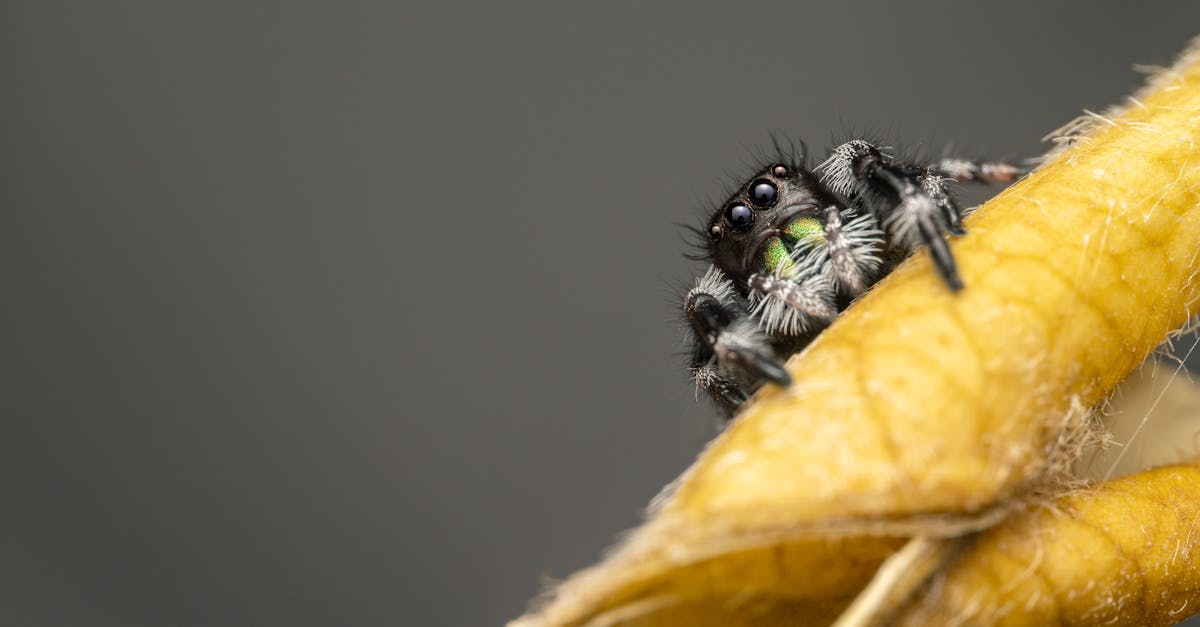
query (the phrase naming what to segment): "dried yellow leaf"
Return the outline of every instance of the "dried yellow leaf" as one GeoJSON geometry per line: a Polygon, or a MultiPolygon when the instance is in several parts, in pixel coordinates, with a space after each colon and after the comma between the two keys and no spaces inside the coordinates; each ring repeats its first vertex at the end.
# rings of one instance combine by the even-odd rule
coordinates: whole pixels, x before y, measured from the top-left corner
{"type": "Polygon", "coordinates": [[[930,593],[905,612],[897,622],[904,625],[979,624],[1016,625],[1170,625],[1200,611],[1200,471],[1195,464],[1160,468],[1102,484],[1097,489],[1057,499],[1053,508],[1040,507],[1014,517],[977,537],[936,579],[930,593]]]}
{"type": "MultiPolygon", "coordinates": [[[[917,255],[886,279],[788,364],[794,385],[764,390],[663,497],[648,520],[602,563],[565,581],[542,607],[514,623],[520,627],[582,625],[747,625],[828,623],[838,616],[886,559],[911,537],[952,538],[992,526],[1027,506],[1031,494],[1066,473],[1089,433],[1087,408],[1099,401],[1171,331],[1187,321],[1200,286],[1193,278],[1200,267],[1200,55],[1193,52],[1160,76],[1122,112],[1097,118],[1054,160],[1001,194],[968,220],[969,235],[952,243],[966,289],[956,294],[944,289],[925,255],[917,255]]],[[[1081,516],[1129,515],[1138,520],[1155,520],[1152,503],[1169,502],[1169,486],[1155,477],[1127,479],[1120,488],[1154,494],[1125,511],[1087,508],[1089,496],[1072,497],[1062,511],[1081,516]]],[[[959,617],[983,588],[1004,586],[983,576],[945,582],[947,609],[920,609],[959,617]]],[[[1044,594],[1062,608],[1078,578],[1053,571],[1044,594]]],[[[1003,593],[990,602],[997,620],[1015,609],[1003,593]]],[[[1033,534],[1057,518],[1034,513],[1024,528],[1033,534]]],[[[1200,604],[1200,591],[1194,586],[1169,600],[1200,604]]],[[[1151,615],[1120,609],[1113,615],[1131,625],[1151,615]]],[[[1091,576],[1098,585],[1121,585],[1126,581],[1110,574],[1091,576]]],[[[1113,532],[1114,546],[1136,548],[1136,539],[1113,532]]],[[[1162,524],[1162,533],[1180,533],[1186,512],[1177,509],[1180,525],[1162,524]]],[[[985,569],[1000,549],[975,553],[985,569]]],[[[1108,486],[1092,496],[1114,498],[1108,486]]]]}

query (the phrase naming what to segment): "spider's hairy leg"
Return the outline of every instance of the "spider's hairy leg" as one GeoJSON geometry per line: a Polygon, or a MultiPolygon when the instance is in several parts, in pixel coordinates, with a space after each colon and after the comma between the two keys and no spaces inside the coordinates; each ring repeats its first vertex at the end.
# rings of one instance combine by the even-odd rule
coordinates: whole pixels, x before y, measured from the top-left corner
{"type": "MultiPolygon", "coordinates": [[[[946,158],[917,175],[922,187],[939,205],[945,213],[950,233],[957,236],[966,235],[961,221],[965,212],[959,208],[950,194],[948,183],[957,182],[967,182],[983,184],[1009,184],[1029,172],[1029,168],[1003,162],[995,162],[979,161],[955,158],[946,158]]],[[[914,170],[919,168],[909,167],[914,170]]]]}
{"type": "Polygon", "coordinates": [[[843,213],[843,209],[831,205],[825,211],[823,248],[831,281],[849,297],[857,297],[874,281],[882,263],[881,254],[885,236],[871,216],[864,214],[843,213]]]}
{"type": "Polygon", "coordinates": [[[707,357],[703,357],[704,352],[698,349],[693,355],[691,369],[691,378],[698,390],[705,391],[727,418],[731,418],[736,411],[748,398],[747,393],[733,380],[724,375],[718,366],[714,363],[711,354],[707,357]]]}
{"type": "Polygon", "coordinates": [[[948,231],[953,235],[958,236],[965,235],[966,231],[962,224],[963,213],[951,196],[948,187],[949,180],[939,175],[926,171],[916,176],[921,189],[932,198],[942,212],[946,221],[948,231]]]}
{"type": "Polygon", "coordinates": [[[692,378],[698,388],[703,390],[730,414],[748,396],[740,383],[744,381],[752,385],[765,380],[784,386],[791,385],[790,376],[776,356],[769,342],[751,318],[730,280],[717,268],[711,267],[685,297],[683,305],[684,316],[694,332],[694,348],[691,365],[692,378]]]}
{"type": "MultiPolygon", "coordinates": [[[[801,277],[790,277],[777,273],[756,273],[750,276],[748,284],[752,292],[753,316],[758,319],[766,332],[772,335],[795,336],[824,329],[831,323],[838,313],[834,298],[833,287],[828,276],[810,271],[801,277]]],[[[810,269],[816,265],[806,261],[810,269]]]]}
{"type": "Polygon", "coordinates": [[[855,139],[837,147],[829,158],[818,167],[824,181],[832,191],[860,202],[875,215],[891,237],[892,243],[910,251],[923,243],[927,246],[944,283],[953,291],[961,290],[963,285],[947,242],[943,238],[943,233],[963,234],[959,211],[946,191],[944,181],[936,174],[914,165],[898,163],[870,143],[855,139]]]}
{"type": "Polygon", "coordinates": [[[933,174],[953,179],[958,182],[969,182],[985,184],[993,184],[997,183],[1008,184],[1013,182],[1030,171],[1030,168],[1004,162],[995,162],[974,160],[958,158],[946,158],[929,168],[933,174]]]}

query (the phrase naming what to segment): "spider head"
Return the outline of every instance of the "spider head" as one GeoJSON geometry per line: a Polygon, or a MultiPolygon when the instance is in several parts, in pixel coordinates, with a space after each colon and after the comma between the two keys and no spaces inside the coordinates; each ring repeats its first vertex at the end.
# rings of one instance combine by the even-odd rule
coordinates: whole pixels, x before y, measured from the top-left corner
{"type": "Polygon", "coordinates": [[[708,224],[706,247],[711,261],[736,283],[743,284],[752,273],[784,271],[792,264],[792,251],[818,237],[823,237],[821,211],[830,204],[814,176],[805,169],[789,165],[773,164],[763,169],[745,183],[715,212],[708,224]]]}

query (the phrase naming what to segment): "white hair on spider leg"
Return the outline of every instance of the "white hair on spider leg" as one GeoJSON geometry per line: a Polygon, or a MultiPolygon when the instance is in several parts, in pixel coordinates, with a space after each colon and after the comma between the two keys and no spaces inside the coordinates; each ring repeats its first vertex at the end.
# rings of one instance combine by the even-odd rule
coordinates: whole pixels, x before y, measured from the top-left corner
{"type": "Polygon", "coordinates": [[[818,165],[815,170],[820,176],[821,181],[832,191],[843,196],[850,197],[857,186],[858,182],[853,172],[851,165],[853,157],[852,149],[844,144],[837,147],[825,161],[818,165]]]}
{"type": "Polygon", "coordinates": [[[739,355],[754,353],[770,352],[768,337],[751,319],[744,318],[722,331],[713,347],[714,353],[722,365],[737,364],[739,355]]]}
{"type": "Polygon", "coordinates": [[[965,159],[953,158],[941,159],[936,168],[946,174],[951,180],[967,180],[973,178],[981,173],[980,165],[973,161],[965,159]]]}
{"type": "Polygon", "coordinates": [[[721,270],[714,265],[710,265],[705,274],[696,280],[696,284],[687,294],[685,298],[685,308],[694,303],[697,295],[704,294],[710,295],[722,303],[729,304],[735,300],[735,291],[733,283],[729,280],[721,270]]]}
{"type": "Polygon", "coordinates": [[[911,252],[924,243],[921,234],[919,225],[922,220],[932,220],[936,222],[940,208],[929,194],[905,194],[892,212],[884,221],[883,227],[892,235],[893,240],[902,244],[911,252]]]}
{"type": "Polygon", "coordinates": [[[825,184],[828,189],[847,198],[855,196],[857,192],[863,191],[863,185],[854,173],[852,165],[858,158],[874,153],[882,160],[891,160],[891,155],[884,152],[885,148],[876,147],[862,140],[851,140],[836,147],[825,161],[818,165],[815,171],[819,174],[821,182],[825,184]]]}
{"type": "Polygon", "coordinates": [[[848,221],[843,222],[844,217],[835,206],[826,209],[825,241],[818,245],[823,256],[813,261],[823,264],[833,284],[849,294],[857,295],[864,291],[868,280],[878,271],[882,264],[881,254],[885,237],[874,217],[868,214],[851,215],[848,221]]]}
{"type": "Polygon", "coordinates": [[[836,317],[837,311],[834,301],[833,287],[826,273],[806,272],[793,278],[785,278],[775,274],[754,273],[750,278],[752,316],[758,320],[760,328],[768,334],[798,335],[812,329],[826,326],[836,317]]]}
{"type": "Polygon", "coordinates": [[[722,380],[715,365],[712,362],[693,368],[691,372],[691,379],[695,383],[697,398],[701,390],[713,388],[719,384],[722,380]]]}

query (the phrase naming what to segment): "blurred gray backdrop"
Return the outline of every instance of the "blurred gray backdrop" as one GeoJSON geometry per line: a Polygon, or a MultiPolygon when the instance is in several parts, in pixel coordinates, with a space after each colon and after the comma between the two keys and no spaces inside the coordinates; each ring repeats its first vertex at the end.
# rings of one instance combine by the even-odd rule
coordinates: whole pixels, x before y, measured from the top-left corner
{"type": "Polygon", "coordinates": [[[1168,64],[1200,26],[1198,3],[816,3],[629,5],[252,2],[8,2],[0,4],[0,482],[0,625],[496,625],[518,614],[547,577],[561,577],[593,561],[713,434],[713,416],[686,384],[675,293],[700,268],[682,257],[681,231],[776,132],[806,140],[818,153],[853,131],[879,131],[925,151],[1020,159],[1043,151],[1039,138],[1086,108],[1099,111],[1140,84],[1131,64],[1168,64]]]}

